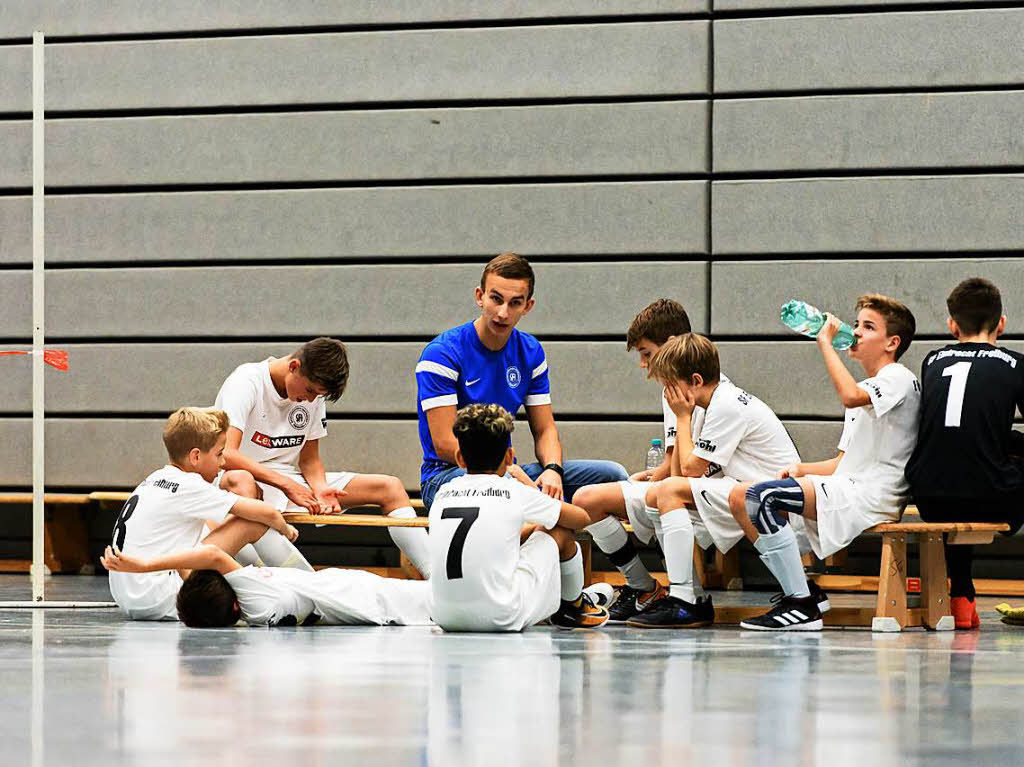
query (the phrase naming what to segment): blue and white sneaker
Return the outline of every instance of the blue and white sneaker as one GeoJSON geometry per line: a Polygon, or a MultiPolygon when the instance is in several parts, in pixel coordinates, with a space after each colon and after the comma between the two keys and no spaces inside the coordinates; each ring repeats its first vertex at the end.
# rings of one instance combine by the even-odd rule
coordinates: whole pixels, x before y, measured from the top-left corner
{"type": "Polygon", "coordinates": [[[710,626],[714,623],[714,609],[710,595],[694,604],[673,596],[667,596],[651,605],[638,615],[626,621],[627,626],[638,628],[658,628],[667,629],[694,628],[710,626]]]}

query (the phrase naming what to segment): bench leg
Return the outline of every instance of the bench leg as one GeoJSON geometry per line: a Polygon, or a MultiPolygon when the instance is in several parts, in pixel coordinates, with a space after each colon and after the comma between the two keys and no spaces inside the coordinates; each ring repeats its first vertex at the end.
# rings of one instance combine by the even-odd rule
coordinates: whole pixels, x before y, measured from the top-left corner
{"type": "Polygon", "coordinates": [[[872,630],[882,632],[898,632],[907,626],[908,620],[906,585],[906,536],[902,533],[882,533],[882,550],[878,592],[875,617],[872,622],[872,630]]]}
{"type": "Polygon", "coordinates": [[[581,556],[583,561],[584,579],[584,588],[593,584],[592,565],[592,539],[588,536],[576,538],[581,551],[581,556]]]}
{"type": "Polygon", "coordinates": [[[922,623],[928,629],[940,631],[953,630],[954,622],[949,609],[949,599],[946,568],[943,543],[941,533],[922,533],[920,537],[922,616],[922,623]]]}
{"type": "Polygon", "coordinates": [[[713,586],[709,579],[709,574],[705,565],[705,553],[695,541],[693,551],[693,576],[694,582],[699,583],[705,588],[712,588],[713,586]]]}

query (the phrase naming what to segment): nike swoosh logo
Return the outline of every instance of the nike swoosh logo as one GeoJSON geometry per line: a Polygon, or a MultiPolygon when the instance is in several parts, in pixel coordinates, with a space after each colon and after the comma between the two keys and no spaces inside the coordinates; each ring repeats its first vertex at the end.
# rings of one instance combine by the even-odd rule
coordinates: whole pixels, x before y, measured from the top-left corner
{"type": "Polygon", "coordinates": [[[711,505],[711,502],[707,495],[707,491],[702,489],[701,494],[702,497],[708,505],[711,505]]]}
{"type": "Polygon", "coordinates": [[[827,498],[828,498],[828,494],[824,483],[822,483],[821,486],[822,491],[826,497],[827,498]]]}
{"type": "Polygon", "coordinates": [[[470,381],[466,381],[465,385],[468,387],[473,385],[481,380],[479,377],[476,379],[474,379],[470,381]]]}

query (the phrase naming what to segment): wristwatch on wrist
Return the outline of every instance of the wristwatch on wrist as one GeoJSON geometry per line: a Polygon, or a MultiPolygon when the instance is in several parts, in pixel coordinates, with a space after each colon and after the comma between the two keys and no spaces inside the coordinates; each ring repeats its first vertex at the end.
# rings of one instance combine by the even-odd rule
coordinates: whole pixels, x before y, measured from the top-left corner
{"type": "Polygon", "coordinates": [[[564,468],[560,465],[556,463],[549,463],[543,466],[543,470],[550,470],[554,471],[562,478],[564,478],[564,468]]]}

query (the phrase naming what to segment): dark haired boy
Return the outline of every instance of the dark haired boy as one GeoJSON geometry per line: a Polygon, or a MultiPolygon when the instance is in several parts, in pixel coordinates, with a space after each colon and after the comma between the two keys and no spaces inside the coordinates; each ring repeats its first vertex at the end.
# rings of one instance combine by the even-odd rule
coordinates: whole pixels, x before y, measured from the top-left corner
{"type": "MultiPolygon", "coordinates": [[[[956,286],[947,299],[949,330],[957,342],[927,354],[922,365],[922,409],[917,445],[906,467],[906,476],[923,520],[930,522],[977,521],[1009,523],[1012,535],[1024,522],[1024,435],[1011,429],[1015,408],[1024,412],[1024,355],[995,344],[1006,326],[999,289],[983,278],[969,278],[956,286]]],[[[980,623],[975,604],[975,591],[972,578],[973,546],[945,545],[950,584],[951,609],[957,629],[979,628],[980,623]]]]}
{"type": "MultiPolygon", "coordinates": [[[[326,472],[319,451],[319,440],[327,435],[326,401],[336,401],[342,396],[350,376],[346,346],[336,339],[321,337],[304,344],[290,356],[241,365],[227,378],[216,397],[216,406],[228,413],[230,421],[225,458],[227,468],[247,470],[255,480],[255,487],[232,488],[235,492],[261,498],[282,511],[305,509],[312,513],[331,513],[363,505],[378,505],[389,517],[412,518],[416,516],[401,481],[392,475],[326,472]]],[[[429,578],[426,530],[393,527],[388,532],[424,576],[429,578]]]]}
{"type": "Polygon", "coordinates": [[[525,406],[538,462],[520,466],[513,464],[509,470],[517,479],[529,481],[552,498],[572,500],[575,491],[584,485],[626,479],[627,473],[617,462],[589,460],[562,461],[562,447],[553,413],[548,364],[543,347],[533,336],[517,329],[516,324],[534,308],[535,273],[527,259],[508,251],[492,259],[485,267],[474,296],[482,314],[475,320],[450,329],[435,337],[424,349],[415,368],[420,441],[422,450],[421,487],[423,502],[429,510],[439,486],[464,473],[454,459],[458,445],[452,429],[457,410],[469,404],[484,402],[499,404],[514,416],[525,406]]]}
{"type": "Polygon", "coordinates": [[[467,471],[439,488],[429,513],[433,606],[433,618],[447,631],[516,632],[547,619],[560,628],[592,628],[602,625],[609,617],[606,609],[594,606],[583,591],[584,577],[582,555],[574,534],[588,522],[586,511],[540,492],[530,481],[518,481],[505,474],[515,455],[509,441],[515,424],[510,414],[497,404],[474,405],[458,410],[452,430],[458,442],[455,459],[467,471]]]}
{"type": "Polygon", "coordinates": [[[743,628],[770,631],[818,631],[823,625],[818,596],[812,593],[804,572],[790,514],[802,515],[811,548],[822,559],[849,545],[863,531],[876,524],[899,520],[910,493],[903,471],[916,443],[920,400],[920,383],[911,371],[897,362],[913,340],[916,324],[912,312],[899,301],[875,293],[859,297],[854,332],[856,341],[849,354],[862,365],[869,378],[856,382],[831,344],[841,324],[832,314],[818,332],[817,341],[827,372],[845,409],[845,422],[835,458],[813,463],[797,463],[780,471],[776,480],[740,486],[730,498],[731,511],[773,576],[778,580],[784,593],[777,606],[763,615],[740,622],[743,628]]]}

